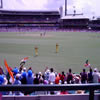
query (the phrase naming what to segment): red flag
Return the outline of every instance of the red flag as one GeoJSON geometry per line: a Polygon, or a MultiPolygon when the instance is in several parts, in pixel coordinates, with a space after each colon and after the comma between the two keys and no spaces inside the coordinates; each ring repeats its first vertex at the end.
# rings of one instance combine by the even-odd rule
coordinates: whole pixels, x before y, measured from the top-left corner
{"type": "Polygon", "coordinates": [[[6,59],[4,59],[4,63],[7,70],[9,74],[12,78],[13,83],[14,82],[14,78],[13,73],[7,63],[6,59]]]}

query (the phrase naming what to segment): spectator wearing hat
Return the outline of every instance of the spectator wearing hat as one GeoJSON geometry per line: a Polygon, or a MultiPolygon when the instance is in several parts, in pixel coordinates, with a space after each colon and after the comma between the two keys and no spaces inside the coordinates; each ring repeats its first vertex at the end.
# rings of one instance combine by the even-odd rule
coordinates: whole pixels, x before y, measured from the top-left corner
{"type": "MultiPolygon", "coordinates": [[[[2,75],[0,75],[0,85],[7,85],[8,82],[6,77],[2,75]]],[[[6,95],[10,92],[5,91],[1,91],[3,92],[0,92],[0,94],[5,95],[6,95]]]]}
{"type": "Polygon", "coordinates": [[[26,75],[28,74],[25,72],[24,71],[21,75],[21,83],[23,84],[27,84],[26,75]]]}
{"type": "MultiPolygon", "coordinates": [[[[16,85],[21,85],[21,81],[19,80],[20,78],[20,74],[16,74],[16,76],[15,80],[13,84],[16,85]]],[[[20,91],[16,91],[12,94],[17,95],[21,95],[21,92],[20,91]]]]}
{"type": "Polygon", "coordinates": [[[32,70],[28,70],[28,72],[26,76],[27,85],[28,84],[33,84],[34,78],[34,76],[32,70]]]}
{"type": "Polygon", "coordinates": [[[0,75],[0,84],[1,86],[4,82],[4,78],[3,75],[0,75]]]}
{"type": "Polygon", "coordinates": [[[16,75],[19,71],[17,67],[16,66],[13,70],[14,76],[16,76],[16,75]]]}
{"type": "Polygon", "coordinates": [[[16,74],[16,78],[15,79],[14,84],[21,85],[21,81],[19,80],[20,78],[20,74],[16,74]]]}

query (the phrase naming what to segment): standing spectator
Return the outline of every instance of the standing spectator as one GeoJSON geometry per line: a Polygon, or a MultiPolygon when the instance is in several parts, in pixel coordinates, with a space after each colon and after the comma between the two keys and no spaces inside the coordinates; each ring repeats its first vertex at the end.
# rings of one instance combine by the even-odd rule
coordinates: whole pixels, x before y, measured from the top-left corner
{"type": "Polygon", "coordinates": [[[28,84],[33,84],[34,77],[33,76],[32,70],[28,70],[28,73],[26,77],[27,83],[28,84]]]}
{"type": "MultiPolygon", "coordinates": [[[[26,78],[27,84],[33,84],[34,80],[34,75],[32,71],[32,70],[29,69],[27,73],[26,78]]],[[[26,90],[24,93],[25,95],[30,94],[34,91],[32,91],[26,90]]]]}
{"type": "Polygon", "coordinates": [[[65,78],[65,74],[63,70],[61,77],[60,78],[60,79],[62,83],[63,84],[64,84],[65,78]]]}
{"type": "Polygon", "coordinates": [[[3,75],[0,75],[0,84],[1,86],[4,82],[4,78],[3,75]]]}
{"type": "Polygon", "coordinates": [[[93,83],[93,73],[91,67],[88,74],[88,83],[93,83]]]}
{"type": "MultiPolygon", "coordinates": [[[[21,81],[19,80],[20,76],[20,74],[16,74],[16,79],[15,77],[14,85],[21,85],[21,81]]],[[[17,95],[21,95],[21,92],[19,91],[15,91],[14,94],[17,95]]]]}
{"type": "Polygon", "coordinates": [[[16,66],[13,70],[14,76],[16,76],[19,72],[18,68],[16,66]]]}
{"type": "Polygon", "coordinates": [[[87,81],[87,74],[85,70],[85,69],[82,70],[84,71],[80,73],[81,77],[81,83],[86,83],[87,81]]]}
{"type": "Polygon", "coordinates": [[[19,80],[20,74],[16,74],[16,78],[15,79],[14,84],[21,85],[21,81],[19,80]]]}
{"type": "Polygon", "coordinates": [[[72,70],[70,68],[69,71],[67,74],[67,83],[69,84],[73,83],[73,77],[72,70]]]}
{"type": "Polygon", "coordinates": [[[19,69],[19,70],[20,75],[23,71],[23,65],[21,65],[19,69]]]}
{"type": "Polygon", "coordinates": [[[48,70],[50,69],[46,70],[44,76],[46,81],[47,80],[48,82],[49,78],[50,70],[48,70]]]}
{"type": "Polygon", "coordinates": [[[4,74],[2,67],[0,67],[0,75],[4,74]]]}
{"type": "Polygon", "coordinates": [[[94,68],[93,77],[93,83],[98,83],[99,81],[99,77],[100,79],[99,73],[97,69],[98,68],[94,68]]]}
{"type": "Polygon", "coordinates": [[[53,68],[51,68],[50,71],[49,78],[49,82],[50,84],[54,84],[55,82],[55,74],[53,68]]]}
{"type": "Polygon", "coordinates": [[[24,71],[21,75],[21,83],[23,84],[27,84],[26,75],[28,74],[25,72],[24,71]]]}
{"type": "Polygon", "coordinates": [[[36,77],[34,79],[34,84],[39,84],[39,76],[36,72],[36,77]]]}

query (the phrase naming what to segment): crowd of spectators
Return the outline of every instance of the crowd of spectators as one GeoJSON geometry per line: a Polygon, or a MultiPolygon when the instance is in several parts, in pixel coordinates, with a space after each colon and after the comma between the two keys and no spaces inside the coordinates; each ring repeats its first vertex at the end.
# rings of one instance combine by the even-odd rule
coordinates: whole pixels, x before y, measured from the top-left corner
{"type": "MultiPolygon", "coordinates": [[[[80,84],[95,83],[99,83],[100,81],[100,73],[97,68],[91,69],[93,68],[89,68],[89,70],[87,73],[86,70],[87,69],[83,69],[81,73],[77,74],[73,73],[72,70],[73,69],[69,69],[67,73],[63,71],[61,73],[55,72],[53,68],[46,68],[45,72],[44,73],[40,72],[36,73],[33,71],[31,67],[27,69],[25,68],[27,67],[21,66],[19,69],[16,67],[12,69],[13,68],[9,68],[12,70],[14,77],[14,82],[13,82],[11,77],[10,76],[8,72],[3,73],[5,72],[3,70],[0,66],[0,84],[3,85],[11,84],[12,85],[17,84],[15,85],[36,84],[45,84],[43,85],[50,84],[80,84]]],[[[36,92],[30,93],[29,91],[23,92],[23,93],[19,91],[15,92],[2,92],[3,95],[8,95],[13,94],[20,95],[35,94],[33,95],[40,94],[67,94],[76,93],[76,91],[69,91],[65,90],[67,91],[61,91],[57,92],[59,91],[47,92],[42,91],[40,92],[36,92]]],[[[80,92],[78,93],[83,93],[83,91],[77,91],[77,93],[80,92]]],[[[85,94],[85,91],[84,92],[85,94]]]]}

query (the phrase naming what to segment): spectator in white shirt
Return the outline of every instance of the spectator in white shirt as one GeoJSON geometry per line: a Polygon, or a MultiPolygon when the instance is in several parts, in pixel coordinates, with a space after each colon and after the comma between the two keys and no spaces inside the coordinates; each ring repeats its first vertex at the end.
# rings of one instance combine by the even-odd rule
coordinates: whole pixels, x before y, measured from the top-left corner
{"type": "Polygon", "coordinates": [[[100,79],[99,73],[97,69],[98,68],[94,68],[93,77],[93,83],[98,83],[99,81],[99,77],[100,79]]]}
{"type": "Polygon", "coordinates": [[[55,82],[55,74],[53,68],[51,68],[50,71],[49,78],[49,82],[50,84],[54,84],[55,82]]]}

